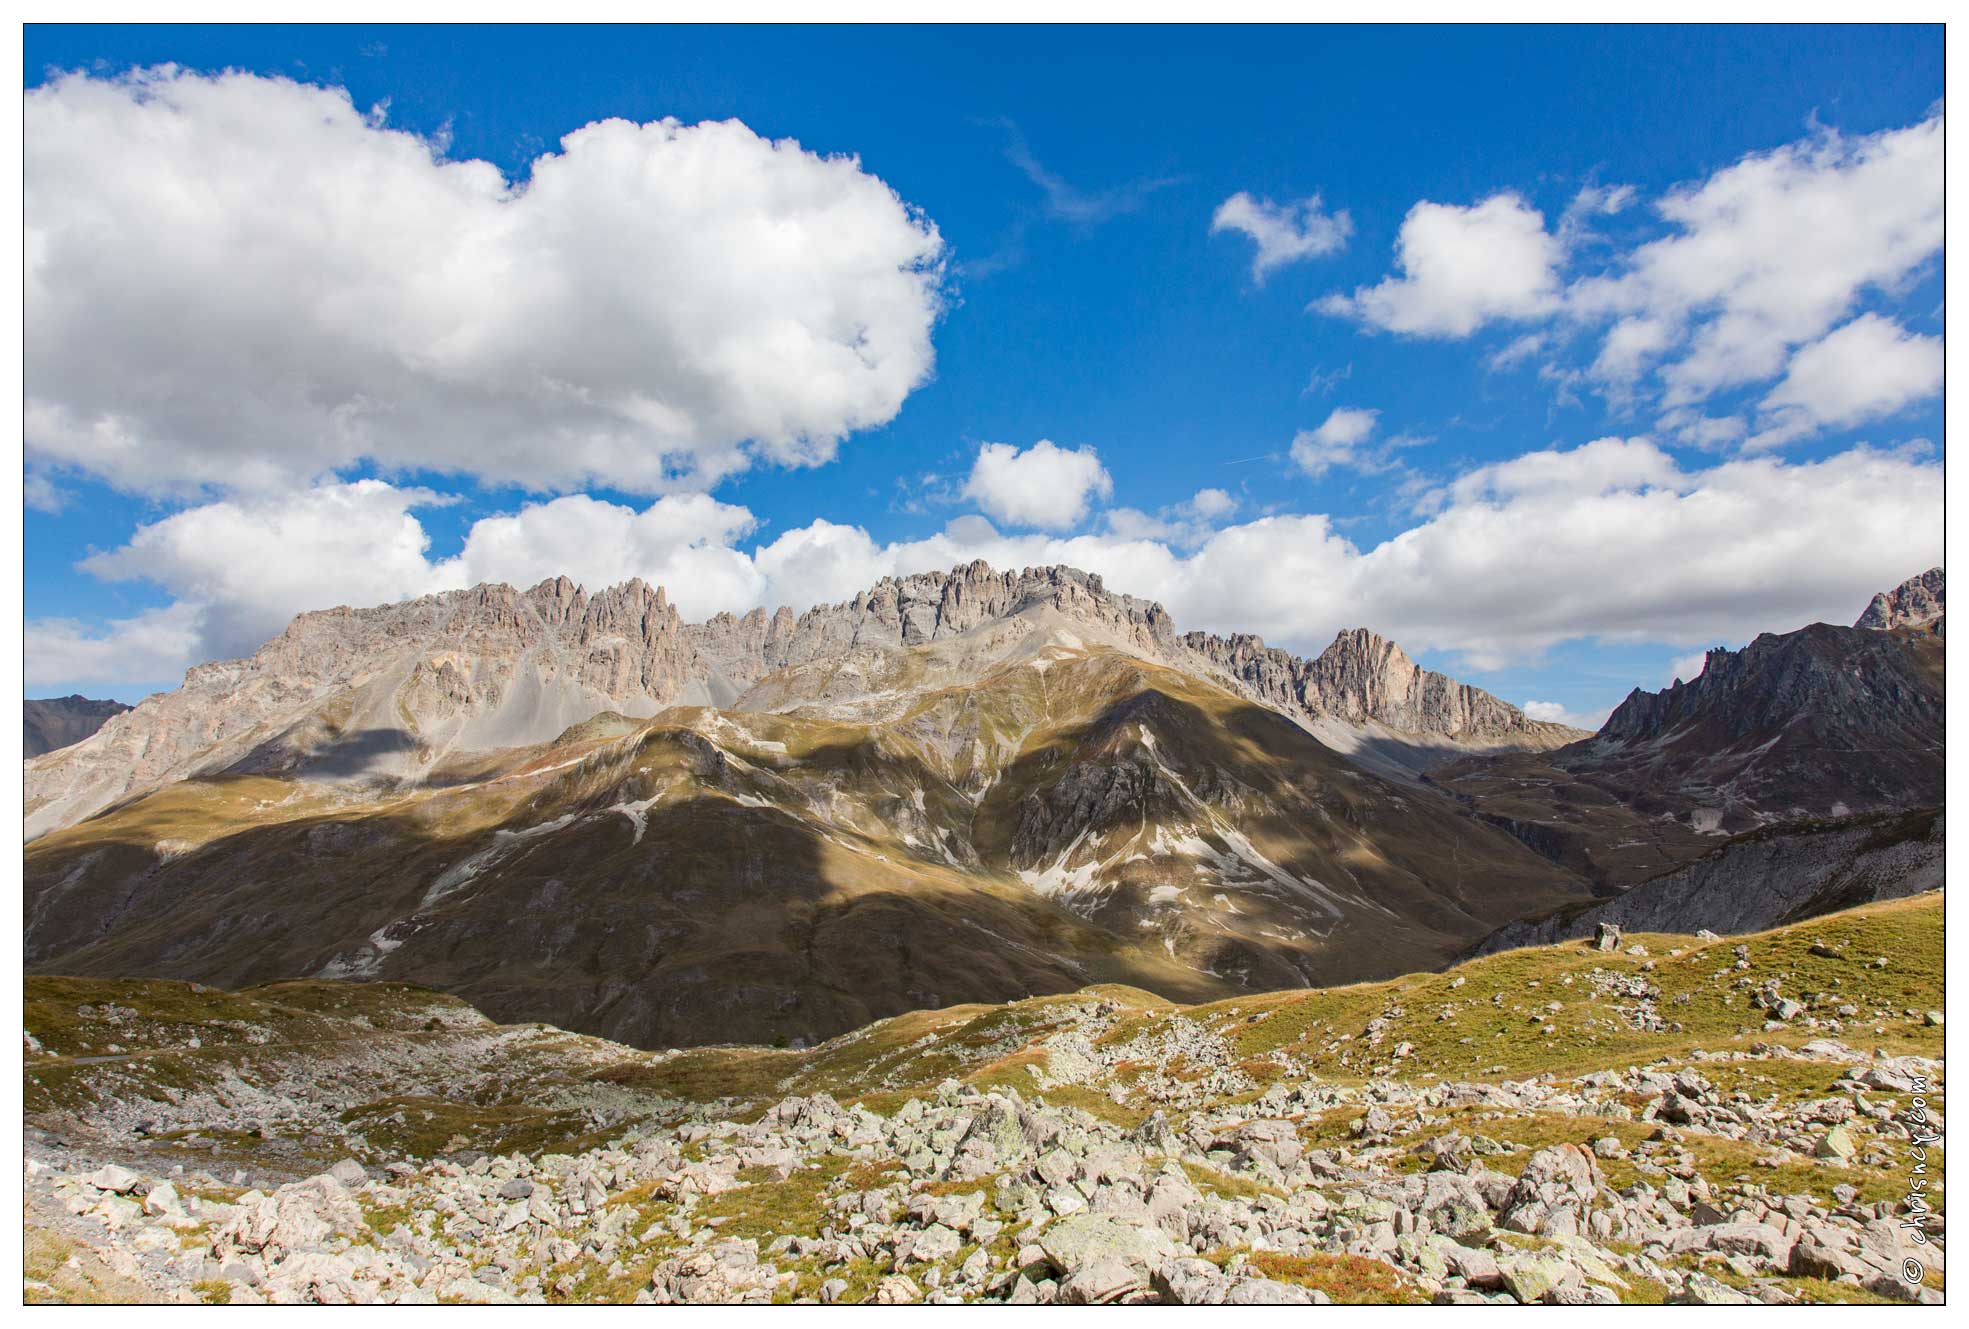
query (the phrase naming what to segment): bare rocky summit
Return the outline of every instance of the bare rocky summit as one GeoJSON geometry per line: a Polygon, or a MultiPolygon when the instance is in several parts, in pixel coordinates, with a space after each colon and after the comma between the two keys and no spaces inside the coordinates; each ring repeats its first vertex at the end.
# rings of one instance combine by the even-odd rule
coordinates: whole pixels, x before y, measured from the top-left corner
{"type": "Polygon", "coordinates": [[[1540,750],[1554,748],[1584,737],[1582,730],[1535,720],[1491,694],[1415,664],[1396,644],[1362,627],[1341,632],[1326,650],[1312,660],[1294,656],[1243,633],[1225,638],[1203,633],[1186,633],[1181,642],[1193,656],[1235,680],[1245,694],[1298,719],[1323,740],[1387,775],[1411,774],[1451,756],[1478,750],[1540,750]]]}
{"type": "Polygon", "coordinates": [[[497,584],[371,608],[342,608],[303,614],[251,658],[196,666],[177,691],[150,698],[79,745],[30,763],[26,771],[27,833],[30,839],[175,780],[224,772],[295,771],[314,778],[416,781],[450,757],[540,743],[601,712],[644,718],[674,705],[710,705],[744,710],[865,709],[936,686],[968,682],[1028,642],[1061,632],[1155,661],[1223,676],[1240,693],[1285,712],[1344,750],[1370,726],[1380,747],[1552,746],[1577,734],[1533,721],[1494,697],[1414,666],[1395,646],[1364,632],[1346,633],[1316,661],[1302,661],[1247,637],[1183,636],[1159,604],[1108,591],[1099,577],[1062,566],[999,572],[980,562],[945,572],[886,579],[849,601],[796,614],[784,608],[685,624],[663,591],[636,580],[591,595],[563,576],[523,591],[497,584]]]}
{"type": "Polygon", "coordinates": [[[1854,626],[1862,629],[1887,630],[1898,628],[1926,628],[1938,634],[1944,632],[1944,569],[1937,566],[1907,580],[1893,590],[1876,595],[1854,626]]]}

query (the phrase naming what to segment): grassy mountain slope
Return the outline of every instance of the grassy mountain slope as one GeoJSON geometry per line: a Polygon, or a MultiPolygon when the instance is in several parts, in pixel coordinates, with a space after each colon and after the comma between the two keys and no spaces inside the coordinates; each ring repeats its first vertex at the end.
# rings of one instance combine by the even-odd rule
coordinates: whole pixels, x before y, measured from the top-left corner
{"type": "Polygon", "coordinates": [[[642,1045],[817,1039],[908,1009],[1125,982],[1179,999],[1350,980],[1440,963],[1503,922],[1580,896],[1572,876],[1432,792],[1384,782],[1348,764],[1287,719],[1203,681],[1113,650],[1052,644],[955,686],[911,691],[872,719],[673,708],[646,722],[601,717],[545,745],[455,765],[412,792],[355,797],[345,786],[258,776],[184,782],[31,844],[27,858],[27,963],[34,972],[179,977],[231,986],[308,974],[407,979],[461,994],[500,1019],[534,1018],[642,1045]]]}

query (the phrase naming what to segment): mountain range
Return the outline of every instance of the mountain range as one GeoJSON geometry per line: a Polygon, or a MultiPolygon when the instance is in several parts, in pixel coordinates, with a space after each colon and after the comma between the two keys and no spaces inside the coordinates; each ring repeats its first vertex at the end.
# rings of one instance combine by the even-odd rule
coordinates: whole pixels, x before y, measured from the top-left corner
{"type": "Polygon", "coordinates": [[[1593,736],[1548,751],[1446,763],[1430,779],[1605,891],[1624,889],[1708,853],[1717,838],[1787,823],[1943,804],[1944,796],[1944,638],[1940,629],[1942,572],[1937,568],[1878,598],[1854,628],[1818,623],[1784,634],[1762,634],[1740,650],[1711,650],[1698,677],[1657,692],[1633,691],[1593,736]],[[1918,611],[1881,611],[1881,605],[1922,605],[1918,611]]]}
{"type": "MultiPolygon", "coordinates": [[[[1489,694],[1416,666],[1394,643],[1355,629],[1309,660],[1246,637],[1179,632],[1164,609],[1068,567],[1001,572],[974,564],[880,583],[840,605],[684,622],[663,591],[635,581],[591,595],[562,577],[522,591],[500,584],[374,608],[306,613],[249,659],[204,665],[80,743],[27,763],[26,963],[32,972],[175,977],[228,986],[302,976],[399,979],[457,992],[498,1019],[537,1019],[643,1046],[824,1038],[898,1011],[1124,982],[1182,1000],[1371,979],[1440,965],[1521,919],[1552,916],[1703,857],[1731,835],[1787,821],[1940,804],[1942,635],[1926,627],[1810,628],[1711,656],[1696,682],[1630,698],[1596,736],[1535,720],[1489,694]]],[[[1896,593],[1889,615],[1939,609],[1939,571],[1931,591],[1896,593]]]]}
{"type": "Polygon", "coordinates": [[[131,709],[128,705],[112,700],[98,700],[75,695],[45,699],[27,699],[24,703],[24,756],[31,758],[79,742],[94,733],[111,718],[131,709]]]}
{"type": "Polygon", "coordinates": [[[1258,638],[1179,634],[1160,605],[1107,591],[1098,577],[1061,567],[1000,573],[978,562],[952,571],[887,580],[842,604],[684,623],[663,590],[636,580],[590,595],[564,577],[524,590],[495,584],[368,609],[340,608],[303,615],[249,659],[198,665],[176,692],[156,696],[75,750],[27,767],[27,833],[32,837],[187,776],[273,770],[327,779],[417,780],[449,760],[547,741],[603,710],[641,719],[675,704],[773,712],[813,706],[846,716],[877,716],[927,687],[969,681],[1027,639],[1050,632],[1201,675],[1312,726],[1332,746],[1392,754],[1391,771],[1452,751],[1555,746],[1580,735],[1536,720],[1487,694],[1416,666],[1396,647],[1365,631],[1344,633],[1314,661],[1268,648],[1258,638]]]}

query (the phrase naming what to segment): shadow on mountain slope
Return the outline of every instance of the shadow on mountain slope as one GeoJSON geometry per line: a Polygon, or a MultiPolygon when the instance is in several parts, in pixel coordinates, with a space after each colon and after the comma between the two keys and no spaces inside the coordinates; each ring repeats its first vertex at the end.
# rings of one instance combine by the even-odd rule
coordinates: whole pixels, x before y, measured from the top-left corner
{"type": "Polygon", "coordinates": [[[305,976],[394,979],[454,992],[502,1020],[538,1020],[643,1046],[819,1039],[907,1009],[1012,999],[1115,981],[1191,1002],[1243,991],[1352,981],[1436,966],[1507,920],[1579,897],[1578,881],[1440,795],[1366,775],[1276,713],[1162,672],[1095,662],[1077,693],[944,699],[936,715],[873,728],[803,717],[676,711],[646,722],[571,731],[558,744],[520,751],[485,782],[386,794],[354,807],[308,784],[245,776],[182,784],[30,845],[26,867],[26,964],[33,973],[184,978],[228,987],[305,976]]]}
{"type": "Polygon", "coordinates": [[[627,816],[533,834],[499,832],[446,841],[402,814],[278,824],[231,833],[177,855],[112,836],[29,855],[26,964],[33,973],[168,977],[232,987],[301,976],[405,979],[455,993],[505,1020],[540,1020],[645,1046],[819,1038],[909,1009],[968,1001],[1000,1001],[1116,980],[1207,998],[1229,990],[1211,977],[1133,961],[1105,934],[1020,890],[850,852],[783,813],[706,795],[651,810],[642,834],[627,816]]]}

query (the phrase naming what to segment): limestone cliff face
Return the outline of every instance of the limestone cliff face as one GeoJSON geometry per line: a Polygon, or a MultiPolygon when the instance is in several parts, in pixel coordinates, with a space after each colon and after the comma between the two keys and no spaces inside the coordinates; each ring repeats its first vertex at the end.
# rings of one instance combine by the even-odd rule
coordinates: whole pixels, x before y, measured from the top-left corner
{"type": "Polygon", "coordinates": [[[1523,738],[1535,746],[1554,746],[1581,737],[1577,730],[1528,718],[1523,712],[1488,693],[1417,665],[1394,643],[1362,627],[1341,632],[1320,656],[1309,660],[1266,645],[1259,638],[1244,634],[1222,637],[1201,633],[1186,633],[1181,642],[1189,652],[1236,679],[1256,700],[1308,719],[1331,717],[1353,724],[1375,722],[1395,729],[1462,739],[1523,738]]]}
{"type": "Polygon", "coordinates": [[[250,658],[196,666],[178,691],[153,697],[78,745],[27,764],[27,834],[38,835],[175,780],[225,771],[302,773],[322,778],[416,779],[449,756],[545,741],[602,711],[645,717],[676,703],[772,710],[847,702],[973,679],[1037,634],[1069,632],[1153,661],[1220,677],[1245,696],[1300,720],[1379,725],[1450,739],[1515,739],[1529,746],[1553,746],[1578,735],[1535,722],[1488,694],[1414,665],[1395,645],[1363,630],[1345,633],[1317,660],[1302,660],[1248,637],[1181,636],[1160,604],[1107,590],[1099,576],[1060,566],[1001,571],[976,561],[952,570],[885,579],[850,600],[796,614],[787,607],[685,625],[663,590],[635,580],[591,595],[564,576],[523,591],[498,583],[371,608],[340,608],[303,614],[250,658]],[[927,673],[910,664],[924,647],[939,658],[927,673]]]}
{"type": "Polygon", "coordinates": [[[784,606],[770,616],[758,609],[741,617],[722,613],[688,630],[707,672],[743,690],[771,672],[791,666],[838,658],[857,650],[897,650],[951,639],[1035,609],[1049,608],[1074,621],[1104,628],[1121,642],[1157,659],[1170,650],[1176,639],[1174,622],[1159,604],[1106,590],[1099,576],[1060,566],[1000,572],[979,561],[951,570],[884,579],[847,602],[813,608],[797,616],[784,606]]]}
{"type": "Polygon", "coordinates": [[[591,596],[563,577],[524,591],[497,584],[361,610],[345,607],[303,614],[250,658],[195,666],[178,690],[149,698],[84,741],[26,764],[27,834],[41,834],[174,780],[231,769],[268,770],[315,763],[323,775],[411,776],[448,753],[540,741],[605,709],[644,716],[690,695],[697,659],[664,592],[636,580],[591,596]]]}
{"type": "Polygon", "coordinates": [[[1893,590],[1876,595],[1854,626],[1862,629],[1881,630],[1908,627],[1925,627],[1939,634],[1944,632],[1944,569],[1937,566],[1907,580],[1893,590]]]}

